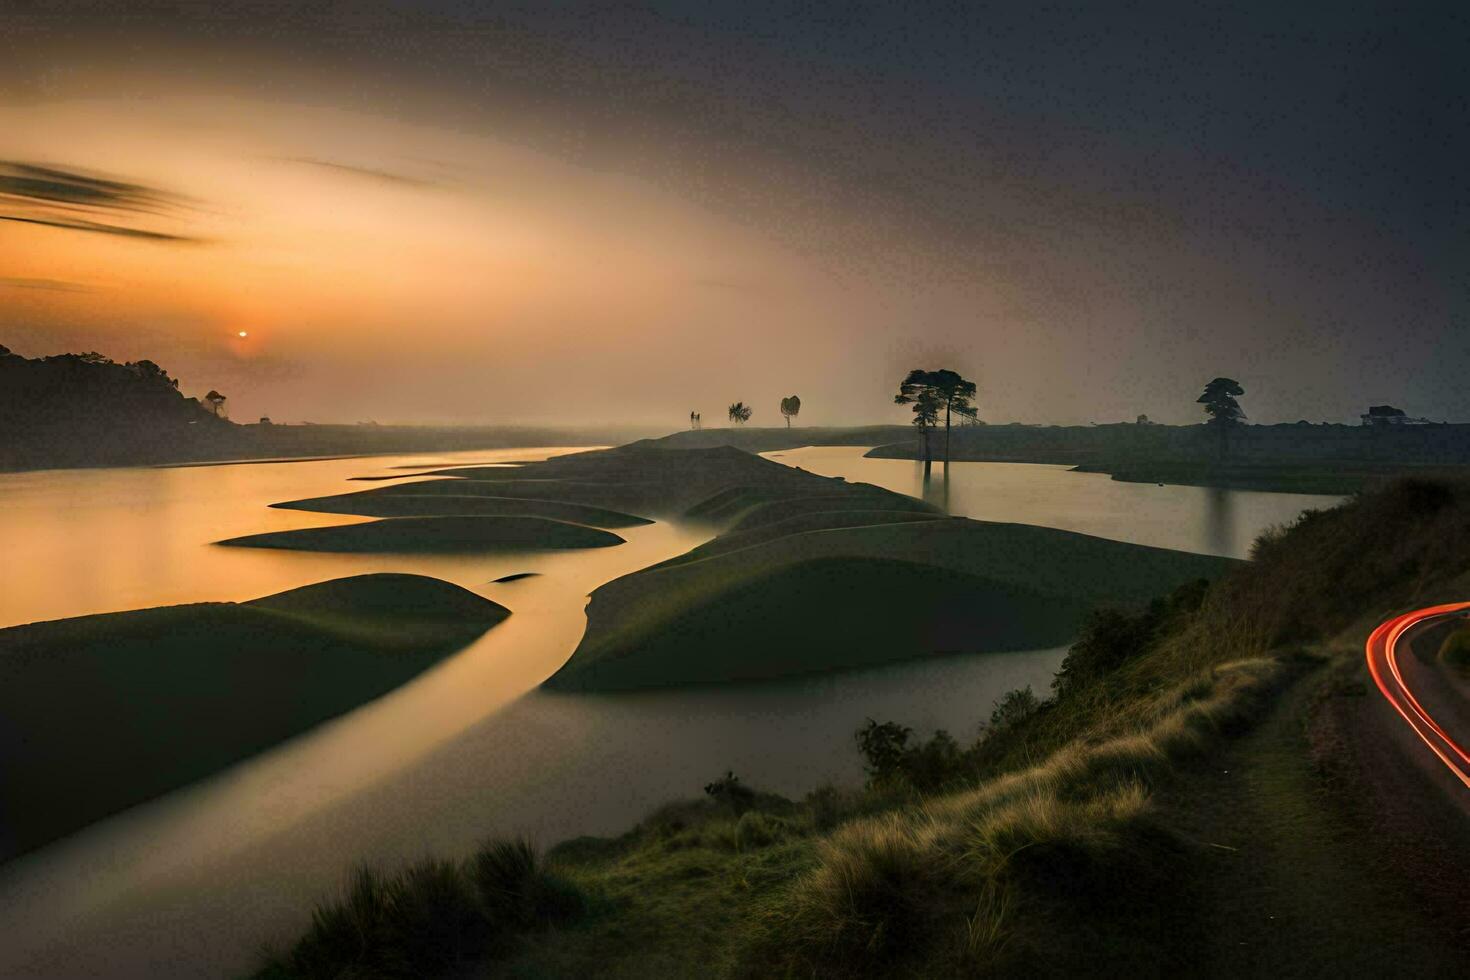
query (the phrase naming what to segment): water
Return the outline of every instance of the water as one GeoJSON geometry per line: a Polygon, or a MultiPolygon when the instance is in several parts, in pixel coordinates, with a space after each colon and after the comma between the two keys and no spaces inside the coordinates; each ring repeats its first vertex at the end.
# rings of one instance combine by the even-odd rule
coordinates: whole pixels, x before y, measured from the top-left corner
{"type": "Polygon", "coordinates": [[[1341,501],[1341,497],[1119,482],[1105,474],[1072,472],[1066,465],[956,462],[946,481],[944,463],[935,463],[927,485],[923,478],[923,464],[917,461],[864,458],[864,447],[812,447],[765,454],[770,458],[820,474],[870,483],[927,500],[955,515],[981,520],[1042,525],[1145,545],[1246,559],[1252,542],[1266,528],[1294,520],[1305,509],[1328,509],[1341,501]]]}
{"type": "MultiPolygon", "coordinates": [[[[796,796],[824,782],[861,778],[851,732],[867,717],[899,720],[924,732],[940,726],[966,738],[1001,693],[1020,686],[1046,687],[1062,649],[930,661],[764,684],[610,696],[554,695],[535,690],[568,656],[583,631],[585,595],[600,583],[698,545],[707,533],[666,523],[620,531],[629,541],[612,549],[483,557],[324,555],[213,547],[211,541],[243,533],[359,520],[267,509],[270,502],[361,488],[349,476],[382,473],[416,460],[381,458],[189,468],[51,472],[0,476],[0,540],[7,541],[0,624],[189,601],[252,598],[334,576],[384,570],[419,572],[453,581],[511,607],[515,615],[474,644],[389,695],[193,786],[128,811],[0,869],[0,976],[186,976],[231,974],[248,969],[261,942],[293,936],[304,925],[311,903],[337,886],[347,868],[365,858],[385,866],[429,853],[463,854],[486,835],[523,832],[548,843],[580,833],[619,833],[659,802],[688,795],[728,768],[751,784],[796,796]],[[522,570],[541,575],[497,586],[490,580],[522,570]]],[[[956,463],[947,495],[950,510],[983,518],[1045,524],[1144,543],[1239,555],[1261,528],[1331,499],[1143,486],[1041,466],[956,463]]],[[[862,459],[862,450],[812,449],[776,454],[785,463],[923,494],[922,475],[912,462],[862,459]]],[[[552,454],[546,449],[435,455],[444,462],[503,462],[552,454]]]]}

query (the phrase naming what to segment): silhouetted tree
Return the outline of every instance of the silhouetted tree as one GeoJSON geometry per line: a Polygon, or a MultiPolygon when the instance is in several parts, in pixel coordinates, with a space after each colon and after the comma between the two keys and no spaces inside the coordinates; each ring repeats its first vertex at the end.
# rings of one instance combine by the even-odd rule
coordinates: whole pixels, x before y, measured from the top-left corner
{"type": "Polygon", "coordinates": [[[1206,385],[1202,394],[1197,400],[1209,417],[1206,424],[1215,427],[1219,434],[1222,454],[1228,449],[1228,432],[1234,428],[1247,417],[1236,399],[1244,394],[1244,388],[1233,379],[1218,376],[1206,385]]]}
{"type": "Polygon", "coordinates": [[[738,425],[743,425],[753,416],[753,409],[739,401],[729,406],[728,413],[729,420],[738,425]]]}
{"type": "Polygon", "coordinates": [[[895,398],[895,404],[911,404],[914,416],[913,423],[920,430],[924,456],[925,472],[927,478],[932,459],[929,434],[931,429],[937,424],[940,404],[937,398],[928,390],[920,388],[910,395],[901,388],[900,392],[895,398]]]}
{"type": "Polygon", "coordinates": [[[131,371],[144,381],[153,384],[166,385],[177,390],[178,384],[177,379],[170,378],[164,369],[154,362],[145,359],[135,362],[128,362],[123,366],[131,371]]]}
{"type": "Polygon", "coordinates": [[[219,417],[223,406],[227,398],[216,390],[211,390],[206,395],[204,400],[209,404],[216,417],[219,417]]]}
{"type": "Polygon", "coordinates": [[[781,399],[780,412],[786,419],[788,430],[791,424],[791,419],[799,414],[801,407],[801,401],[798,396],[794,395],[781,399]]]}
{"type": "MultiPolygon", "coordinates": [[[[978,387],[956,372],[946,369],[931,371],[916,369],[911,371],[901,384],[899,393],[895,400],[898,404],[914,404],[916,416],[920,413],[920,399],[926,395],[932,403],[934,419],[922,425],[916,417],[915,424],[921,424],[921,430],[938,423],[938,413],[943,412],[945,429],[945,462],[947,467],[950,460],[950,434],[952,415],[975,421],[977,412],[972,402],[978,387]]],[[[930,458],[926,431],[925,453],[926,463],[930,458]]]]}

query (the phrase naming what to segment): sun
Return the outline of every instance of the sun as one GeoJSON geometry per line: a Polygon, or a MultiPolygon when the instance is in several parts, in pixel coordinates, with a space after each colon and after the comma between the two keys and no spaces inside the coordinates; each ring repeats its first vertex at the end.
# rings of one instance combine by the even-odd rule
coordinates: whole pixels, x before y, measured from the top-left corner
{"type": "Polygon", "coordinates": [[[236,335],[240,338],[248,338],[248,332],[244,330],[240,330],[236,335]]]}

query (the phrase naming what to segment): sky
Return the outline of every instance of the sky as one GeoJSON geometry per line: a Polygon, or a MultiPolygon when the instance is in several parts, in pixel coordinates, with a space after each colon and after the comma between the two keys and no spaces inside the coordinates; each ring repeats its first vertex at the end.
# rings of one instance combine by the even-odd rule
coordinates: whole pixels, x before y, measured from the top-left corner
{"type": "Polygon", "coordinates": [[[288,2],[134,4],[13,1],[0,8],[0,343],[28,356],[86,350],[162,363],[190,394],[224,391],[236,419],[408,422],[685,424],[691,409],[717,421],[737,398],[755,406],[754,424],[780,424],[779,398],[797,393],[805,424],[904,422],[891,397],[907,369],[950,367],[977,381],[983,420],[1079,424],[1135,418],[1195,422],[1199,388],[1218,374],[1240,379],[1253,421],[1353,421],[1369,404],[1392,403],[1419,417],[1470,419],[1470,12],[1461,4],[766,4],[361,3],[308,11],[288,2]]]}

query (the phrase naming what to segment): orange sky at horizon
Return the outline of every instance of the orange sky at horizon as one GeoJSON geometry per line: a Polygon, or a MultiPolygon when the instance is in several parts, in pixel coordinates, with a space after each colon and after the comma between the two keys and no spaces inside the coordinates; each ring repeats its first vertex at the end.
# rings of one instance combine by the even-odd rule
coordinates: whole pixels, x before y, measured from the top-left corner
{"type": "MultiPolygon", "coordinates": [[[[539,357],[606,354],[629,342],[656,347],[721,329],[711,305],[780,307],[785,283],[803,273],[802,260],[753,231],[627,175],[587,170],[508,142],[333,109],[256,104],[199,95],[137,103],[91,99],[0,109],[0,157],[142,183],[169,196],[159,212],[123,215],[127,224],[192,240],[158,241],[0,221],[0,279],[32,286],[4,290],[12,315],[60,326],[59,335],[121,358],[151,357],[184,376],[185,388],[232,387],[236,414],[330,415],[357,382],[397,368],[434,372],[442,361],[488,360],[486,381],[519,396],[515,378],[496,378],[495,361],[525,369],[539,357]],[[302,381],[333,392],[331,399],[292,398],[301,408],[284,412],[271,402],[302,381]],[[219,380],[197,376],[202,368],[227,375],[219,380]],[[278,365],[265,371],[251,369],[261,359],[278,365]]],[[[547,413],[489,399],[480,419],[566,417],[566,408],[547,413]]],[[[402,404],[397,418],[435,420],[432,402],[423,413],[402,404]]],[[[799,320],[808,331],[820,316],[804,301],[799,320]]],[[[373,415],[372,398],[360,398],[351,415],[373,415]]],[[[443,417],[460,418],[472,404],[460,399],[443,417]]],[[[19,352],[36,355],[58,352],[10,342],[19,352]]]]}

